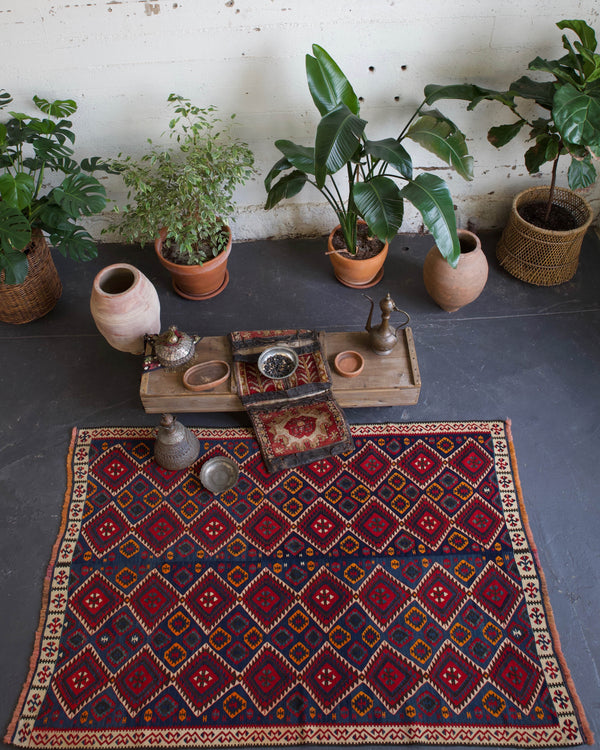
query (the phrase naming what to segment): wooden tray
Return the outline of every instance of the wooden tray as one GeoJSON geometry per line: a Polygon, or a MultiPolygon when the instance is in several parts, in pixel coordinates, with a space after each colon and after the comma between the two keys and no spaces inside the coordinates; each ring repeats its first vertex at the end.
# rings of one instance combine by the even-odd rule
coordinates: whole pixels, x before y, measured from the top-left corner
{"type": "MultiPolygon", "coordinates": [[[[388,356],[378,356],[369,348],[367,332],[325,332],[322,337],[325,353],[331,370],[333,392],[341,408],[413,405],[418,402],[421,384],[412,331],[409,327],[399,331],[399,342],[388,356]],[[351,378],[342,377],[335,372],[333,365],[334,358],[340,352],[348,349],[358,351],[365,358],[365,365],[361,374],[351,378]]],[[[168,372],[163,368],[142,374],[140,396],[146,413],[166,413],[243,411],[244,408],[234,390],[233,376],[211,391],[193,393],[184,387],[181,372],[168,372]]],[[[188,366],[208,360],[223,360],[231,364],[232,359],[229,341],[226,336],[204,338],[197,344],[195,357],[188,366]]]]}

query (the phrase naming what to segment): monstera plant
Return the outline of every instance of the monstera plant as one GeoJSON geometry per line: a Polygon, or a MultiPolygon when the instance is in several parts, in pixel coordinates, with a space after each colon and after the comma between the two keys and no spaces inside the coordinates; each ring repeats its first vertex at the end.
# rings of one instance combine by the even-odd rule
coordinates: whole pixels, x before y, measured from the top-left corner
{"type": "Polygon", "coordinates": [[[323,48],[315,44],[312,48],[313,55],[306,55],[306,71],[309,90],[321,117],[316,129],[314,144],[309,146],[298,145],[288,140],[276,140],[275,145],[282,155],[266,176],[265,185],[268,195],[265,208],[270,209],[283,199],[294,197],[309,183],[321,192],[337,216],[348,254],[356,254],[358,219],[365,220],[370,233],[386,244],[396,235],[403,221],[405,199],[417,208],[441,252],[452,266],[456,266],[460,253],[452,198],[447,185],[440,177],[429,172],[414,175],[412,159],[406,147],[407,140],[412,140],[450,165],[465,179],[472,179],[472,157],[468,155],[464,136],[450,120],[438,111],[426,108],[426,101],[420,104],[396,134],[386,138],[373,140],[366,135],[367,120],[361,118],[359,99],[343,72],[323,48]]]}
{"type": "MultiPolygon", "coordinates": [[[[70,120],[66,119],[78,109],[74,100],[47,100],[34,95],[33,102],[44,117],[10,110],[8,120],[0,124],[0,271],[4,271],[4,284],[19,284],[25,281],[28,271],[27,255],[24,251],[31,239],[33,229],[38,229],[47,234],[51,244],[64,255],[79,260],[87,260],[96,256],[97,248],[89,233],[79,224],[80,218],[101,212],[106,203],[105,189],[90,172],[109,169],[96,157],[78,162],[73,158],[75,137],[70,120]]],[[[11,95],[4,91],[0,95],[0,110],[12,103],[11,95]]]]}
{"type": "Polygon", "coordinates": [[[562,20],[556,24],[559,29],[573,31],[578,38],[573,44],[564,33],[562,41],[566,54],[554,61],[536,57],[528,65],[528,70],[551,75],[551,80],[537,80],[525,75],[516,80],[504,91],[491,90],[474,84],[444,85],[428,85],[425,90],[427,104],[432,104],[441,99],[461,99],[469,102],[467,109],[472,110],[482,101],[496,101],[508,108],[515,119],[511,122],[491,127],[488,132],[488,139],[495,147],[500,148],[514,139],[524,129],[528,131],[528,146],[523,157],[529,173],[536,173],[548,162],[552,163],[551,183],[542,218],[547,222],[553,205],[559,159],[565,155],[571,158],[567,179],[570,190],[588,187],[596,181],[597,173],[592,159],[600,157],[600,54],[596,53],[597,43],[594,31],[584,20],[562,20]],[[538,109],[531,115],[531,104],[537,105],[538,109]]]}

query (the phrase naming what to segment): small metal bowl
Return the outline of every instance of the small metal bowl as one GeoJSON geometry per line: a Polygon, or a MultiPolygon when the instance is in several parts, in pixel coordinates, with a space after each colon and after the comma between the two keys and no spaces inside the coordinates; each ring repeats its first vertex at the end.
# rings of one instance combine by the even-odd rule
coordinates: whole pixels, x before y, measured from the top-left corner
{"type": "Polygon", "coordinates": [[[276,345],[266,348],[260,355],[258,361],[258,368],[262,375],[273,380],[278,380],[292,375],[298,367],[299,360],[296,351],[290,347],[283,345],[276,345]]]}
{"type": "Polygon", "coordinates": [[[222,456],[217,456],[210,459],[203,464],[201,469],[200,478],[201,482],[205,488],[214,494],[220,494],[234,487],[238,480],[239,472],[239,468],[237,464],[229,458],[222,456]]]}

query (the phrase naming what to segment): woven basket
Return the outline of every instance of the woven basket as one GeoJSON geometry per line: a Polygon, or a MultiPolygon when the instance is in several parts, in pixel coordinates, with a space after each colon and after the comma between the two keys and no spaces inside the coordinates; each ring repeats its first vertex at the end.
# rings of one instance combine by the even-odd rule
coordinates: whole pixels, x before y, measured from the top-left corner
{"type": "Polygon", "coordinates": [[[14,285],[4,284],[5,275],[3,270],[0,274],[0,321],[13,324],[24,324],[44,316],[53,309],[62,292],[62,286],[47,242],[40,230],[34,230],[32,240],[24,250],[27,254],[29,269],[26,279],[23,283],[14,285]]]}
{"type": "Polygon", "coordinates": [[[518,194],[513,201],[510,216],[496,250],[496,254],[500,263],[509,273],[523,281],[540,286],[551,286],[560,284],[570,280],[576,272],[583,238],[593,219],[592,209],[586,200],[569,189],[555,188],[553,203],[566,209],[574,215],[578,225],[575,229],[564,231],[547,230],[537,227],[523,219],[518,212],[519,207],[529,203],[547,202],[550,187],[536,187],[524,191],[518,194]]]}

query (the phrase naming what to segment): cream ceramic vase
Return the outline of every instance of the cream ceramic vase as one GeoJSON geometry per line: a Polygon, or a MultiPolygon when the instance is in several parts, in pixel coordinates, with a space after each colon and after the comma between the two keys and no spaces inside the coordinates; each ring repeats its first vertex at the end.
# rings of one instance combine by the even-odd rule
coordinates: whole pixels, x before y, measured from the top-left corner
{"type": "Polygon", "coordinates": [[[94,279],[90,302],[90,308],[98,330],[112,347],[120,351],[141,355],[144,351],[144,334],[160,334],[160,302],[155,288],[146,276],[133,266],[125,263],[119,263],[103,268],[94,279]]]}
{"type": "Polygon", "coordinates": [[[458,233],[461,247],[461,252],[457,267],[453,269],[442,255],[436,245],[431,249],[426,257],[423,270],[424,283],[428,293],[441,308],[449,312],[453,312],[474,301],[480,295],[484,288],[488,277],[488,261],[482,250],[479,238],[473,233],[459,228],[458,233]]]}

